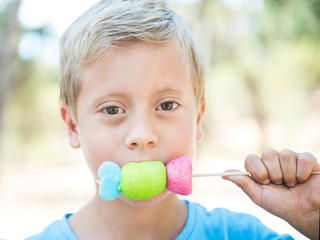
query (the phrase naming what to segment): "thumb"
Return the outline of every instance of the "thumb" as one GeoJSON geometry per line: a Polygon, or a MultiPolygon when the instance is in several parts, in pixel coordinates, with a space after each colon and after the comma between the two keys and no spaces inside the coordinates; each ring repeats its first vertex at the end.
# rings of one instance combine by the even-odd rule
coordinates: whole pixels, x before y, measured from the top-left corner
{"type": "MultiPolygon", "coordinates": [[[[248,195],[251,200],[260,206],[261,204],[261,199],[258,197],[262,195],[261,194],[262,189],[261,188],[250,176],[240,175],[234,175],[230,176],[222,176],[223,179],[230,181],[234,183],[239,187],[248,195]]],[[[225,172],[241,172],[238,170],[228,170],[225,172]]]]}

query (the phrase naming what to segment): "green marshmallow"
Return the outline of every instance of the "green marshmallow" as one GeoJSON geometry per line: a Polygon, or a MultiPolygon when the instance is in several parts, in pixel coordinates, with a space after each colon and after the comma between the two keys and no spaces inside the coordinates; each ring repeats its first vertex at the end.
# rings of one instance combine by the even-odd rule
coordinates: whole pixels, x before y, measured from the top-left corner
{"type": "Polygon", "coordinates": [[[162,162],[158,161],[145,161],[143,162],[131,162],[123,166],[121,172],[121,179],[119,189],[126,198],[134,200],[142,200],[151,198],[161,193],[166,187],[166,167],[162,162]]]}

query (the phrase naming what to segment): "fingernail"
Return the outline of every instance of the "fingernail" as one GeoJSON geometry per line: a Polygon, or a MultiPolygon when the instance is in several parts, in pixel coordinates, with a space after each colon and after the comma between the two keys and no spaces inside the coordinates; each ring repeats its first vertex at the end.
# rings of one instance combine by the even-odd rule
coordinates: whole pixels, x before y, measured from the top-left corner
{"type": "Polygon", "coordinates": [[[274,183],[277,185],[280,185],[284,182],[281,181],[279,181],[274,183]]]}
{"type": "Polygon", "coordinates": [[[293,187],[297,184],[293,183],[287,183],[286,185],[289,187],[293,187]]]}
{"type": "Polygon", "coordinates": [[[265,185],[266,185],[270,183],[270,179],[266,179],[266,180],[261,183],[265,185]]]}

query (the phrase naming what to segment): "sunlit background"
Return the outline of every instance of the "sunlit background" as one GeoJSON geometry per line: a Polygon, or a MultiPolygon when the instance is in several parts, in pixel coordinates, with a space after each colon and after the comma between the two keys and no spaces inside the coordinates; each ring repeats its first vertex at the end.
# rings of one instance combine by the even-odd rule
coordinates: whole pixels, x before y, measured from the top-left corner
{"type": "MultiPolygon", "coordinates": [[[[320,63],[320,4],[318,0],[179,0],[171,0],[172,7],[185,18],[192,28],[201,47],[207,70],[207,95],[208,105],[204,127],[205,137],[198,145],[198,152],[194,167],[196,171],[212,171],[217,172],[232,168],[243,170],[244,158],[251,153],[259,154],[266,148],[284,149],[289,148],[299,152],[308,151],[319,157],[320,153],[320,63]]],[[[93,181],[86,167],[80,150],[73,150],[68,145],[65,127],[59,115],[58,66],[58,45],[59,37],[72,21],[96,1],[57,0],[53,1],[33,0],[0,0],[0,184],[0,239],[22,239],[41,230],[54,220],[62,218],[64,213],[76,211],[90,199],[93,193],[93,181]]],[[[193,194],[186,198],[199,202],[208,208],[225,207],[231,210],[250,213],[258,217],[263,223],[280,233],[289,233],[296,239],[306,239],[285,222],[254,205],[245,194],[233,184],[218,178],[195,179],[193,194]]]]}

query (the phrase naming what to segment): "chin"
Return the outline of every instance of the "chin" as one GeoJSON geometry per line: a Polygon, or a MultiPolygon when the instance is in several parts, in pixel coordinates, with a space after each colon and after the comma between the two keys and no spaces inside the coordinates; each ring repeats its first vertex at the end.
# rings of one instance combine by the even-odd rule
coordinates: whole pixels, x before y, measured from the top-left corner
{"type": "Polygon", "coordinates": [[[118,199],[127,204],[134,207],[151,207],[156,205],[161,202],[169,196],[169,195],[173,193],[171,192],[167,189],[166,188],[163,192],[149,199],[143,200],[133,200],[125,198],[121,193],[118,198],[118,199]]]}

